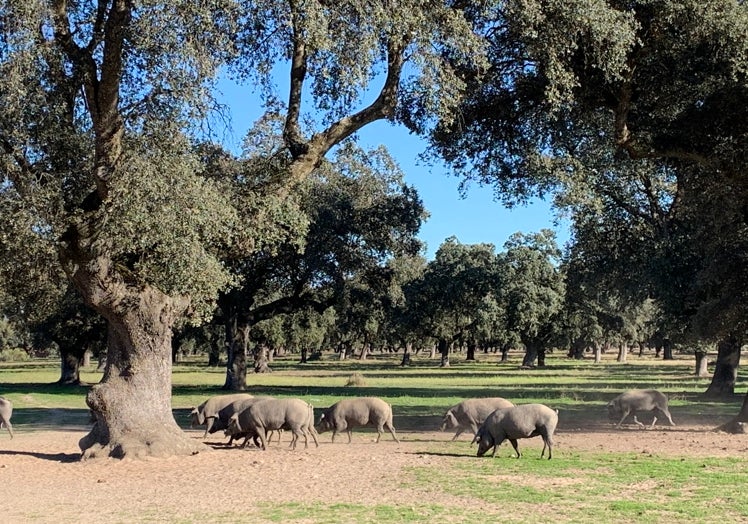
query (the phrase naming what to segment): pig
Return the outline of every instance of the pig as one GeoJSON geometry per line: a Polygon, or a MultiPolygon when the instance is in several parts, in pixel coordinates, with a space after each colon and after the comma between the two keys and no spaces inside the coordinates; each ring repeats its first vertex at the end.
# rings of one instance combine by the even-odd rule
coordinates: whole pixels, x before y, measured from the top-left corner
{"type": "Polygon", "coordinates": [[[514,405],[509,401],[500,397],[495,397],[491,398],[483,398],[467,399],[451,407],[445,414],[440,428],[440,432],[446,429],[458,429],[451,441],[456,440],[461,433],[467,430],[475,434],[480,426],[488,416],[496,409],[510,407],[514,405]]]}
{"type": "Polygon", "coordinates": [[[658,413],[666,417],[671,426],[675,426],[668,408],[668,400],[666,395],[656,390],[631,390],[621,394],[609,402],[607,406],[610,420],[613,421],[619,420],[615,428],[619,428],[629,414],[633,414],[633,421],[641,427],[645,425],[636,419],[636,412],[643,411],[653,411],[654,417],[650,427],[654,427],[657,420],[658,413]]]}
{"type": "MultiPolygon", "coordinates": [[[[268,396],[259,396],[237,400],[219,410],[214,422],[208,432],[211,434],[221,431],[225,431],[228,427],[229,421],[232,415],[243,411],[257,401],[272,398],[268,396]]],[[[234,440],[247,435],[241,434],[231,435],[228,444],[230,447],[234,440]]],[[[255,444],[260,444],[257,440],[255,435],[255,444]]]]}
{"type": "Polygon", "coordinates": [[[391,406],[381,399],[374,397],[360,397],[341,400],[325,410],[322,414],[316,429],[320,433],[332,430],[332,443],[338,431],[347,431],[349,444],[351,441],[352,428],[370,425],[376,427],[378,436],[375,442],[379,443],[384,427],[386,427],[395,441],[399,443],[395,431],[391,406]]]}
{"type": "Polygon", "coordinates": [[[191,427],[206,425],[206,429],[203,438],[206,438],[210,430],[217,419],[219,411],[230,404],[235,401],[253,398],[252,394],[240,394],[218,395],[210,398],[197,407],[193,407],[190,414],[191,422],[191,427]]]}
{"type": "Polygon", "coordinates": [[[544,444],[541,454],[542,459],[548,448],[548,460],[552,458],[553,437],[558,421],[558,412],[542,404],[525,404],[512,407],[498,409],[489,415],[479,429],[474,438],[473,443],[478,442],[478,457],[482,456],[493,446],[492,457],[495,456],[498,446],[505,440],[509,440],[517,454],[517,458],[521,457],[517,441],[518,439],[538,436],[542,437],[544,444]]]}
{"type": "Polygon", "coordinates": [[[4,397],[0,397],[0,429],[4,426],[6,427],[10,435],[10,437],[12,440],[14,436],[10,420],[12,415],[13,407],[12,402],[4,397]]]}
{"type": "Polygon", "coordinates": [[[308,434],[312,436],[316,446],[318,446],[317,434],[312,424],[314,418],[312,405],[300,399],[274,399],[270,398],[255,402],[239,413],[235,413],[231,416],[225,434],[229,436],[243,433],[247,435],[241,447],[245,446],[250,436],[258,436],[261,449],[266,449],[268,431],[284,429],[290,430],[292,434],[291,447],[295,449],[299,437],[303,436],[305,440],[305,447],[308,447],[308,434]]]}

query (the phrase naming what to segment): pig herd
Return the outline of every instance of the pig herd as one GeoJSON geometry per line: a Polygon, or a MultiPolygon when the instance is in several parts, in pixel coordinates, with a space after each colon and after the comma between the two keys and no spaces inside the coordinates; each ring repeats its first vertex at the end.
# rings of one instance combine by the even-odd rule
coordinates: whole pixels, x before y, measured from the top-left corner
{"type": "MultiPolygon", "coordinates": [[[[298,441],[302,437],[307,448],[309,436],[318,447],[318,434],[331,431],[333,443],[338,432],[347,432],[349,444],[353,428],[373,425],[377,431],[377,443],[386,428],[395,441],[399,443],[394,426],[391,406],[381,399],[374,397],[346,398],[323,410],[315,426],[314,406],[300,399],[282,399],[244,394],[234,394],[212,397],[193,409],[190,414],[192,426],[206,426],[204,436],[223,430],[231,445],[235,439],[243,437],[242,447],[246,446],[251,438],[257,447],[265,449],[274,432],[291,431],[291,446],[294,450],[298,441]]],[[[492,448],[492,457],[504,440],[510,441],[519,459],[518,439],[540,436],[544,443],[541,459],[548,450],[548,459],[552,459],[553,437],[558,421],[558,411],[541,404],[529,404],[515,405],[502,397],[466,399],[446,410],[440,430],[456,430],[452,440],[467,430],[474,435],[472,443],[478,443],[477,456],[482,456],[492,448]]],[[[655,416],[650,426],[655,426],[658,415],[666,418],[671,425],[675,425],[668,409],[667,397],[657,390],[632,390],[621,394],[608,403],[609,418],[619,427],[629,415],[637,425],[644,426],[636,417],[637,412],[651,411],[655,416]]]]}

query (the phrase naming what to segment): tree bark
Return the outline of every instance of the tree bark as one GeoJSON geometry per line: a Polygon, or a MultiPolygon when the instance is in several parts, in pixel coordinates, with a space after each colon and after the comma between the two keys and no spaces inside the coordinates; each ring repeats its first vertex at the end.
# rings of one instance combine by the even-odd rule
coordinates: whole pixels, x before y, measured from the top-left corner
{"type": "Polygon", "coordinates": [[[703,351],[695,351],[695,375],[698,377],[704,377],[708,376],[708,356],[707,352],[703,351]]]}
{"type": "Polygon", "coordinates": [[[510,345],[508,344],[503,344],[501,347],[501,356],[500,363],[507,363],[508,361],[508,353],[510,349],[510,345]]]}
{"type": "Polygon", "coordinates": [[[617,358],[617,361],[620,362],[624,363],[627,361],[628,347],[625,343],[620,343],[619,346],[619,350],[617,358]]]}
{"type": "Polygon", "coordinates": [[[721,340],[718,344],[718,355],[712,380],[710,385],[706,391],[704,396],[715,398],[733,396],[734,390],[739,364],[742,341],[733,335],[731,335],[721,340]]]}
{"type": "Polygon", "coordinates": [[[597,363],[601,363],[602,361],[602,345],[598,343],[594,343],[594,362],[597,363]]]}
{"type": "Polygon", "coordinates": [[[538,349],[536,345],[532,343],[525,343],[526,347],[522,365],[524,367],[535,367],[535,362],[538,356],[538,349]]]}
{"type": "Polygon", "coordinates": [[[86,399],[95,421],[90,433],[79,441],[83,459],[104,456],[117,458],[193,454],[205,449],[204,445],[189,438],[183,433],[174,419],[171,407],[171,346],[172,328],[175,318],[173,300],[153,288],[147,286],[127,297],[117,295],[108,305],[118,306],[115,311],[100,303],[108,322],[108,341],[107,364],[102,381],[91,388],[86,399]]]}
{"type": "Polygon", "coordinates": [[[405,343],[404,348],[403,357],[401,363],[401,367],[408,366],[409,366],[411,362],[411,358],[412,344],[408,342],[409,343],[405,343]]]}
{"type": "Polygon", "coordinates": [[[228,351],[226,380],[222,389],[232,391],[242,391],[246,390],[247,365],[247,352],[249,332],[250,328],[248,324],[239,325],[235,318],[226,327],[227,345],[228,351]]]}
{"type": "Polygon", "coordinates": [[[475,361],[475,351],[477,346],[475,342],[475,341],[470,340],[472,341],[468,341],[467,346],[467,351],[466,360],[469,361],[475,361]]]}
{"type": "Polygon", "coordinates": [[[447,340],[442,338],[438,342],[438,348],[440,355],[440,367],[449,367],[450,365],[449,359],[450,355],[450,345],[447,340]]]}
{"type": "Polygon", "coordinates": [[[743,434],[748,433],[748,391],[745,396],[739,413],[731,420],[715,429],[736,434],[743,434]]]}
{"type": "Polygon", "coordinates": [[[545,367],[545,361],[546,351],[545,347],[541,346],[540,348],[539,346],[537,353],[537,357],[538,367],[545,367]]]}
{"type": "Polygon", "coordinates": [[[663,360],[672,360],[674,359],[673,352],[673,345],[670,339],[665,339],[663,342],[663,360]]]}
{"type": "Polygon", "coordinates": [[[61,371],[60,378],[57,383],[61,385],[80,385],[80,372],[81,356],[80,352],[69,348],[60,347],[61,365],[61,371]]]}

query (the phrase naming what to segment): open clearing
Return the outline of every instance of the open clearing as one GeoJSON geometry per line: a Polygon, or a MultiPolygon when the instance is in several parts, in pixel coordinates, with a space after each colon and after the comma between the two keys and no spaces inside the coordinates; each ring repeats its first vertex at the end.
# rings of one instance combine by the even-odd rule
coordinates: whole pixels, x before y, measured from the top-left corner
{"type": "MultiPolygon", "coordinates": [[[[289,434],[265,452],[249,447],[243,450],[222,448],[218,433],[207,440],[213,449],[195,456],[161,459],[78,462],[77,440],[85,434],[85,427],[63,430],[19,431],[11,441],[4,430],[0,437],[0,481],[5,488],[2,506],[3,522],[75,522],[92,520],[112,522],[342,522],[347,521],[374,522],[378,510],[385,506],[403,515],[402,521],[430,520],[429,508],[441,508],[445,514],[439,519],[456,522],[477,512],[512,521],[544,521],[542,506],[536,514],[517,515],[517,509],[502,496],[502,486],[517,480],[502,474],[502,467],[514,461],[510,445],[503,444],[495,458],[478,459],[467,435],[451,444],[451,433],[400,431],[401,443],[397,444],[386,435],[375,445],[373,432],[355,431],[353,443],[349,445],[344,435],[331,444],[329,433],[321,435],[320,447],[288,449],[289,434]],[[442,492],[438,483],[420,480],[414,472],[460,470],[489,461],[496,474],[485,480],[496,484],[496,498],[493,502],[442,492]]],[[[690,421],[673,428],[637,429],[632,426],[618,431],[603,423],[584,427],[564,419],[556,434],[555,458],[548,466],[578,453],[630,453],[658,457],[743,457],[748,449],[748,440],[745,436],[711,432],[713,426],[690,421]]],[[[537,462],[543,442],[539,439],[519,441],[524,461],[537,462]]],[[[564,476],[553,478],[553,486],[569,489],[584,479],[564,476]]],[[[549,479],[526,476],[519,480],[523,486],[542,489],[549,479]]],[[[646,483],[633,488],[644,494],[654,492],[646,483]]],[[[202,430],[189,430],[191,437],[201,439],[202,430]]],[[[390,521],[398,521],[397,514],[388,516],[390,521]]]]}

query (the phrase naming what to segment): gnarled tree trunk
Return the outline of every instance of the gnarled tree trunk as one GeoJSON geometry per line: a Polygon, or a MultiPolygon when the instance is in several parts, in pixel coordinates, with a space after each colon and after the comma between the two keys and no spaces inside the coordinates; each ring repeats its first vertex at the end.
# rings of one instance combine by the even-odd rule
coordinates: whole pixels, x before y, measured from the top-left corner
{"type": "Polygon", "coordinates": [[[171,408],[171,346],[172,328],[177,312],[182,310],[184,306],[175,306],[175,300],[149,286],[136,290],[113,286],[105,297],[93,297],[90,288],[86,294],[108,320],[108,343],[107,364],[102,381],[91,389],[86,399],[95,419],[91,432],[80,440],[79,444],[83,458],[110,456],[114,458],[192,454],[206,448],[202,444],[187,437],[176,423],[171,408]]]}

